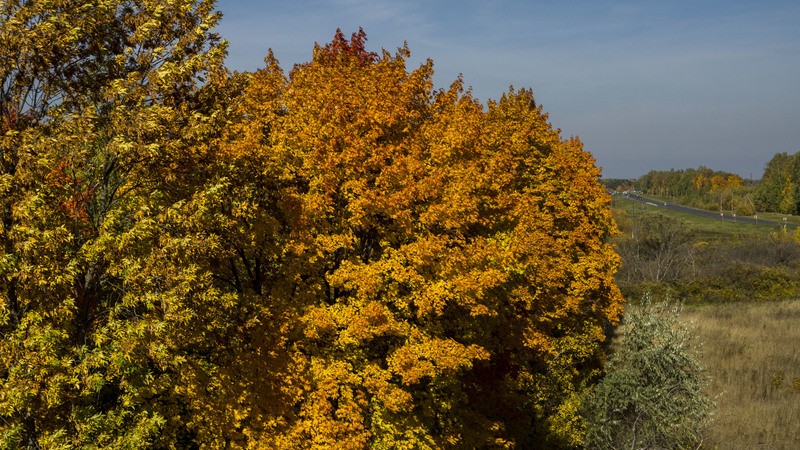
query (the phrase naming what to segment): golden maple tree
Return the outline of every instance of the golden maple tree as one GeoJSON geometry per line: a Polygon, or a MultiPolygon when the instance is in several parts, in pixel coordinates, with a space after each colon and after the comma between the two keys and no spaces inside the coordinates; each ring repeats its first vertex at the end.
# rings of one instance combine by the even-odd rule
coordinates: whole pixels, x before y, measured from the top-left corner
{"type": "Polygon", "coordinates": [[[562,139],[527,90],[511,90],[486,109],[456,82],[447,90],[433,91],[431,61],[412,71],[406,69],[407,49],[380,55],[366,51],[363,31],[347,39],[339,31],[331,44],[315,47],[313,61],[294,68],[287,78],[270,54],[265,68],[253,74],[236,107],[241,111],[220,142],[222,158],[234,162],[240,187],[257,199],[251,209],[261,215],[230,243],[240,254],[239,261],[221,271],[228,287],[237,287],[248,266],[260,269],[258,300],[270,314],[265,333],[281,342],[271,357],[281,381],[260,388],[273,391],[269,399],[281,398],[284,408],[262,405],[259,414],[272,415],[255,440],[275,448],[317,447],[366,448],[526,447],[543,441],[558,447],[580,443],[579,396],[595,377],[605,326],[618,320],[622,301],[612,278],[619,260],[605,238],[614,231],[606,194],[598,182],[599,171],[577,138],[562,139]]]}

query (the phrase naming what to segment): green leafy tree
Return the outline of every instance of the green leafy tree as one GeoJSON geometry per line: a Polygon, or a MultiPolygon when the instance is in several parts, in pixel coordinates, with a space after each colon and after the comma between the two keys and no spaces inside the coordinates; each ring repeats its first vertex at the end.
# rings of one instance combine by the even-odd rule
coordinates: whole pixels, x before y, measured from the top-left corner
{"type": "Polygon", "coordinates": [[[648,295],[640,305],[628,309],[625,315],[620,339],[606,367],[606,374],[592,392],[585,404],[587,428],[586,447],[595,449],[648,448],[695,448],[702,442],[704,429],[709,419],[713,404],[705,395],[706,379],[703,368],[694,355],[691,346],[691,337],[687,328],[679,322],[680,307],[664,303],[652,303],[648,295]]]}
{"type": "Polygon", "coordinates": [[[796,214],[800,209],[800,188],[797,183],[800,178],[800,152],[793,155],[785,153],[778,153],[768,162],[761,180],[754,191],[754,201],[758,209],[763,211],[778,212],[786,214],[796,214]]]}

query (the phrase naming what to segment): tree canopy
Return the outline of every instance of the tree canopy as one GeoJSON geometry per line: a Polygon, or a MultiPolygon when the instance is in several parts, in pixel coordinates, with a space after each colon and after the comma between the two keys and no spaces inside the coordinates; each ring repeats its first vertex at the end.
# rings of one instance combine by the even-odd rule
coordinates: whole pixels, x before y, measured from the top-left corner
{"type": "Polygon", "coordinates": [[[218,19],[211,1],[73,1],[4,3],[0,12],[2,100],[1,172],[0,342],[0,435],[5,446],[197,447],[340,448],[569,447],[581,444],[580,397],[596,379],[607,325],[617,322],[622,300],[613,278],[619,259],[606,238],[616,230],[594,160],[577,138],[562,138],[527,89],[509,91],[484,107],[456,80],[448,89],[434,90],[432,62],[407,70],[408,50],[368,52],[363,31],[348,39],[339,31],[330,44],[315,47],[312,60],[285,74],[271,53],[255,73],[231,74],[221,66],[225,48],[210,31],[218,19]]]}
{"type": "Polygon", "coordinates": [[[222,72],[224,48],[210,31],[219,18],[210,1],[16,1],[0,4],[0,336],[0,418],[0,441],[4,448],[74,446],[131,447],[179,441],[188,435],[173,422],[187,404],[175,389],[174,368],[182,356],[170,347],[164,331],[173,319],[165,295],[180,278],[158,279],[146,272],[139,261],[163,251],[158,238],[166,235],[161,217],[173,203],[192,194],[190,179],[201,178],[203,146],[213,119],[201,89],[203,77],[222,72]]]}
{"type": "Polygon", "coordinates": [[[784,152],[776,154],[767,164],[761,180],[753,193],[754,201],[760,210],[776,212],[787,214],[798,214],[800,210],[800,187],[797,182],[800,178],[800,152],[790,155],[784,152]]]}

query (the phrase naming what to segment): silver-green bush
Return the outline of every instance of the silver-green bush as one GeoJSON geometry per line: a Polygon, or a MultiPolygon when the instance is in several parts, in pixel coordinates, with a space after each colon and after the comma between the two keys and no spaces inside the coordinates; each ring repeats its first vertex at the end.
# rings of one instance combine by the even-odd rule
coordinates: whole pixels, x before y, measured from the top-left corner
{"type": "Polygon", "coordinates": [[[689,330],[678,322],[680,307],[666,302],[654,303],[647,295],[641,304],[631,308],[626,312],[620,341],[608,362],[605,375],[585,402],[585,416],[587,428],[586,446],[593,449],[656,449],[697,448],[702,442],[704,429],[709,419],[713,404],[703,392],[707,380],[704,369],[692,352],[689,330]]]}

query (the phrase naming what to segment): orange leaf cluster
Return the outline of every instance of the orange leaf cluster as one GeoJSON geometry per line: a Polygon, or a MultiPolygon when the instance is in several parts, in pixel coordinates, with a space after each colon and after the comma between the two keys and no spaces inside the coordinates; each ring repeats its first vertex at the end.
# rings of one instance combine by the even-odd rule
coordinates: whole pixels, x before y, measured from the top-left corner
{"type": "Polygon", "coordinates": [[[260,302],[288,322],[273,325],[267,333],[284,334],[281,361],[293,363],[271,369],[285,375],[278,385],[259,388],[289,391],[285,404],[268,408],[275,417],[259,439],[281,448],[316,446],[409,448],[480,447],[502,443],[522,448],[545,441],[557,446],[574,439],[576,418],[562,413],[595,374],[605,326],[618,320],[622,300],[612,278],[619,260],[606,239],[615,229],[593,159],[576,138],[562,139],[527,90],[511,90],[485,109],[457,81],[447,90],[433,91],[431,62],[409,72],[406,67],[407,49],[380,55],[366,52],[363,31],[346,40],[339,31],[331,44],[315,49],[313,61],[295,67],[287,78],[271,54],[232,107],[238,113],[220,143],[220,158],[232,169],[231,182],[251,194],[261,218],[229,243],[243,254],[259,255],[263,281],[260,302]]]}

